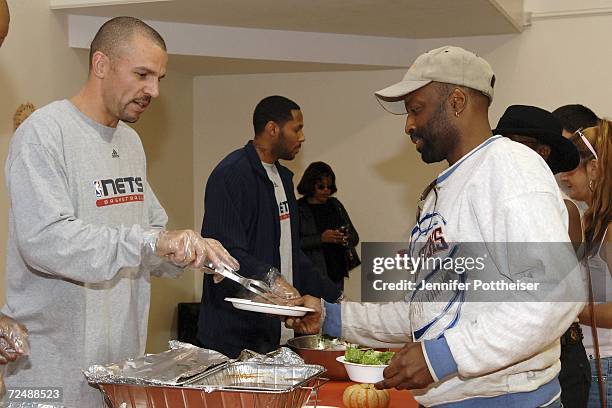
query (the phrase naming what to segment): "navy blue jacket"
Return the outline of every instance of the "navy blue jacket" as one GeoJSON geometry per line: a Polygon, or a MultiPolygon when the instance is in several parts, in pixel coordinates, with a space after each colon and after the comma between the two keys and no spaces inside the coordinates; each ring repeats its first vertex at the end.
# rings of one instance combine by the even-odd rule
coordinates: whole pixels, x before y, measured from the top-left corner
{"type": "MultiPolygon", "coordinates": [[[[260,279],[266,274],[270,266],[274,266],[280,270],[280,224],[278,208],[273,186],[253,145],[250,141],[246,146],[231,153],[220,162],[210,175],[205,189],[205,211],[202,228],[202,236],[217,239],[241,264],[239,273],[244,276],[260,279]]],[[[203,347],[217,350],[233,359],[245,348],[264,353],[277,349],[280,339],[280,322],[278,318],[262,314],[235,309],[230,302],[223,301],[225,297],[242,297],[242,287],[226,278],[220,284],[214,284],[211,275],[205,275],[198,327],[198,339],[203,347]]],[[[309,294],[333,302],[340,296],[340,292],[321,270],[316,269],[300,248],[298,212],[292,179],[293,173],[285,167],[275,162],[284,187],[290,211],[293,267],[293,284],[301,294],[309,294]]]]}

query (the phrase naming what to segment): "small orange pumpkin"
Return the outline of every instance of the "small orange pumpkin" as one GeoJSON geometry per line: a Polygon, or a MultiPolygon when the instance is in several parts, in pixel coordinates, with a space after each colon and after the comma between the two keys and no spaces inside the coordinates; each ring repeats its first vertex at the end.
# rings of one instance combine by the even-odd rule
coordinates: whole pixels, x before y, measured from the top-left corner
{"type": "Polygon", "coordinates": [[[390,401],[390,396],[387,390],[377,390],[373,384],[355,384],[346,388],[343,394],[343,403],[346,408],[388,408],[390,401]]]}

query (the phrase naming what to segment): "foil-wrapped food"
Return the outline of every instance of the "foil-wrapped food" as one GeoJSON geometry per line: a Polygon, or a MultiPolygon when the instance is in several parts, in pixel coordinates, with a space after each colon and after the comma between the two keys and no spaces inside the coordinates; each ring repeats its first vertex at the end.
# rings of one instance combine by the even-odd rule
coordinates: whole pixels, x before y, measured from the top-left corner
{"type": "Polygon", "coordinates": [[[99,387],[111,408],[199,408],[206,406],[225,408],[240,408],[255,407],[278,408],[302,407],[323,383],[319,377],[326,370],[322,366],[305,364],[299,356],[287,348],[281,348],[264,356],[245,349],[237,360],[232,360],[214,351],[174,342],[171,349],[165,352],[105,365],[94,365],[84,372],[90,383],[99,387]]]}
{"type": "Polygon", "coordinates": [[[304,361],[300,356],[288,348],[284,347],[280,347],[280,348],[264,355],[255,352],[247,349],[243,350],[236,361],[247,362],[255,362],[263,364],[292,365],[303,365],[304,361]]]}
{"type": "Polygon", "coordinates": [[[150,354],[116,363],[93,365],[83,372],[89,383],[112,383],[135,384],[164,385],[180,385],[211,368],[229,361],[227,356],[213,350],[199,348],[190,344],[172,341],[169,350],[158,354],[150,354]]]}

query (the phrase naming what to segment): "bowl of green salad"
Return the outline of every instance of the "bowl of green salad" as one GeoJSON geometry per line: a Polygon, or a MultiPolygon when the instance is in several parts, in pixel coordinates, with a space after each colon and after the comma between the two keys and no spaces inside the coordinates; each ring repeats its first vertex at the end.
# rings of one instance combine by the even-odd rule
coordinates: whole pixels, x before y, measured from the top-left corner
{"type": "Polygon", "coordinates": [[[351,381],[361,383],[372,384],[377,382],[383,380],[383,371],[388,366],[389,362],[395,353],[391,351],[379,351],[371,349],[357,348],[350,347],[346,349],[344,356],[340,356],[335,359],[343,364],[351,381]]]}

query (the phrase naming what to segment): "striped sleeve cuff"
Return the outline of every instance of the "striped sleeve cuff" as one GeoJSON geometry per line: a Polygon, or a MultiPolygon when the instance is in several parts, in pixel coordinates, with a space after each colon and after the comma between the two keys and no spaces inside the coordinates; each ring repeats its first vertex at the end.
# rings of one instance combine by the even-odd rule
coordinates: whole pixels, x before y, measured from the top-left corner
{"type": "Polygon", "coordinates": [[[458,368],[456,362],[453,357],[447,342],[447,341],[443,335],[441,338],[423,341],[422,344],[423,353],[428,365],[428,367],[432,376],[436,382],[448,376],[458,372],[458,368]]]}

